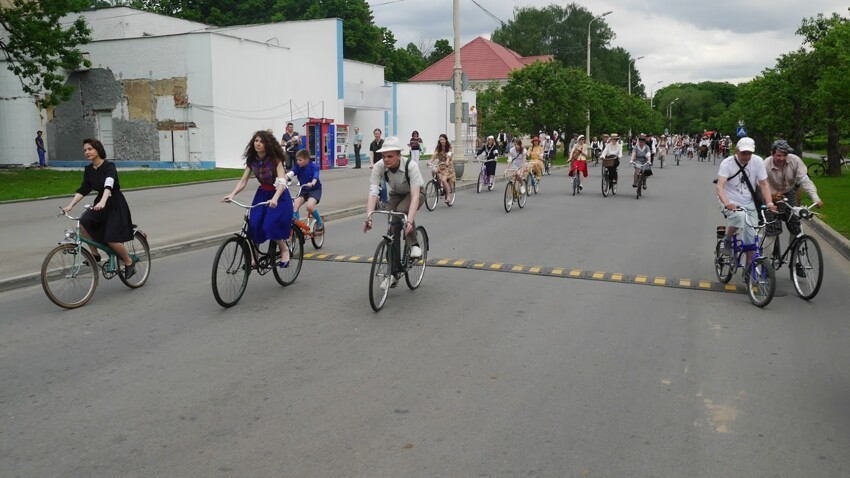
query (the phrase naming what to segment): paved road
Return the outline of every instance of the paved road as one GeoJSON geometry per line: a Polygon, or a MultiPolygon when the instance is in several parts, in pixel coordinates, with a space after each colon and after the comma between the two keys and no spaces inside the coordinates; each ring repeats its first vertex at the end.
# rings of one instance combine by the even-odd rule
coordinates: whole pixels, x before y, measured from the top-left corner
{"type": "MultiPolygon", "coordinates": [[[[846,371],[850,361],[846,290],[850,267],[827,247],[826,284],[811,304],[795,297],[784,269],[780,274],[780,296],[764,311],[751,306],[744,295],[507,273],[432,267],[419,290],[394,289],[384,312],[372,313],[366,296],[367,265],[309,260],[295,285],[282,289],[270,277],[252,276],[244,301],[225,311],[212,300],[208,277],[214,249],[209,247],[154,262],[151,283],[133,292],[114,281],[103,281],[92,302],[80,310],[64,311],[53,306],[36,286],[0,294],[4,312],[0,321],[0,468],[5,476],[239,476],[696,476],[841,476],[850,468],[846,371]]],[[[596,191],[596,170],[582,197],[569,197],[563,171],[544,181],[541,195],[531,198],[527,208],[506,214],[501,207],[501,191],[460,193],[456,206],[420,215],[432,238],[431,256],[639,275],[712,279],[711,255],[714,227],[721,217],[709,200],[714,167],[687,163],[657,171],[646,197],[637,202],[631,194],[603,199],[596,191]]],[[[380,234],[358,232],[360,217],[331,222],[324,252],[348,255],[371,254],[380,234]]]]}

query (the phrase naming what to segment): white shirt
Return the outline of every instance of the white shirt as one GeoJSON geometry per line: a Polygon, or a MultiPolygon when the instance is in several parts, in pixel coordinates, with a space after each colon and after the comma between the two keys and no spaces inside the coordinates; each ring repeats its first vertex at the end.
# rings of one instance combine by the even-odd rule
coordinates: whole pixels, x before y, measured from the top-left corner
{"type": "MultiPolygon", "coordinates": [[[[718,177],[732,178],[725,183],[724,188],[728,201],[744,207],[754,207],[754,201],[744,178],[743,173],[735,175],[740,169],[736,161],[736,156],[733,155],[723,160],[719,168],[718,177]]],[[[745,171],[755,192],[759,187],[759,182],[767,179],[767,174],[764,161],[760,156],[753,154],[750,160],[745,166],[745,171]]]]}

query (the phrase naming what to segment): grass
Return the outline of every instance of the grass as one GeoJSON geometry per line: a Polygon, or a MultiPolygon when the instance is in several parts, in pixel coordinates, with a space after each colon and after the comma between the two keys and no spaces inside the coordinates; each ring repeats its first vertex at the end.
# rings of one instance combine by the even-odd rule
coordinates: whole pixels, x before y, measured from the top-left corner
{"type": "MultiPolygon", "coordinates": [[[[72,196],[82,181],[82,171],[64,171],[48,169],[41,170],[33,169],[0,170],[0,201],[5,201],[19,199],[32,199],[53,196],[72,196]]],[[[151,170],[119,171],[119,177],[122,190],[155,186],[180,184],[211,180],[239,178],[243,172],[243,169],[215,169],[211,170],[180,170],[176,171],[166,170],[151,170]]]]}
{"type": "MultiPolygon", "coordinates": [[[[842,167],[842,177],[810,176],[817,188],[818,194],[824,203],[824,208],[819,211],[821,219],[836,231],[845,237],[850,238],[850,209],[846,206],[850,200],[850,174],[842,167]]],[[[819,162],[819,160],[806,158],[804,160],[807,165],[819,162]]]]}

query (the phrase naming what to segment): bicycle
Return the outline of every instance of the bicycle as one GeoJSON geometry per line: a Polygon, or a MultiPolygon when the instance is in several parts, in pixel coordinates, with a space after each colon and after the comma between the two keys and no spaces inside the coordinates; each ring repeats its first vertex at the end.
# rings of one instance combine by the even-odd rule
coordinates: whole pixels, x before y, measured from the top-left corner
{"type": "Polygon", "coordinates": [[[512,176],[507,181],[504,197],[504,208],[508,214],[511,210],[514,202],[516,202],[521,209],[526,205],[528,195],[528,191],[522,192],[522,188],[517,188],[515,179],[513,178],[513,174],[517,172],[519,168],[509,168],[504,171],[504,177],[512,176]]]}
{"type": "Polygon", "coordinates": [[[429,162],[428,164],[432,171],[432,179],[426,184],[425,191],[425,204],[428,211],[434,211],[437,205],[438,200],[441,196],[447,199],[446,203],[449,208],[455,203],[456,190],[456,186],[455,182],[451,182],[452,192],[447,195],[445,190],[438,176],[437,170],[433,162],[429,162]]]}
{"type": "Polygon", "coordinates": [[[241,299],[247,287],[248,279],[252,270],[263,276],[271,270],[275,278],[281,286],[288,286],[296,280],[302,267],[304,252],[304,236],[301,228],[293,227],[288,243],[290,255],[289,267],[283,268],[278,267],[280,256],[276,241],[270,240],[266,251],[262,251],[248,233],[250,209],[267,206],[268,200],[254,205],[246,205],[230,199],[229,203],[245,209],[244,219],[241,230],[223,241],[216,252],[212,268],[211,281],[214,298],[219,305],[226,308],[233,306],[241,299]]]}
{"type": "Polygon", "coordinates": [[[496,162],[496,159],[482,160],[476,157],[476,161],[481,163],[481,169],[478,177],[477,188],[477,193],[480,193],[485,185],[488,191],[490,191],[493,189],[495,181],[495,176],[490,176],[487,172],[487,163],[496,162]]]}
{"type": "MultiPolygon", "coordinates": [[[[810,164],[807,168],[810,175],[821,176],[825,176],[829,170],[828,161],[828,156],[820,156],[820,161],[810,164]]],[[[844,167],[850,171],[850,160],[841,155],[839,158],[839,165],[844,167]]]]}
{"type": "Polygon", "coordinates": [[[578,193],[580,196],[582,190],[580,178],[581,171],[577,168],[571,172],[575,174],[573,174],[571,184],[572,192],[573,197],[578,193]]]}
{"type": "MultiPolygon", "coordinates": [[[[651,170],[651,164],[647,162],[640,165],[639,164],[636,182],[636,199],[640,199],[642,195],[642,191],[647,188],[646,179],[647,175],[646,172],[651,170]]],[[[629,165],[638,166],[636,162],[630,161],[629,165]]]]}
{"type": "Polygon", "coordinates": [[[660,162],[660,168],[663,169],[665,156],[666,154],[666,148],[662,148],[664,149],[659,149],[659,151],[657,155],[660,162]]]}
{"type": "Polygon", "coordinates": [[[613,167],[616,163],[616,156],[610,156],[610,157],[603,159],[602,174],[602,191],[603,197],[607,197],[609,192],[613,195],[616,195],[617,187],[617,183],[615,183],[608,167],[613,167]]]}
{"type": "Polygon", "coordinates": [[[429,242],[427,232],[423,226],[417,226],[415,231],[417,243],[422,251],[421,257],[414,259],[410,257],[410,251],[411,245],[405,244],[403,252],[401,248],[401,233],[407,226],[407,214],[390,211],[374,211],[368,215],[368,221],[374,213],[387,215],[388,231],[382,238],[371,261],[369,285],[369,296],[370,304],[375,312],[381,311],[386,302],[390,288],[394,288],[402,273],[409,289],[414,291],[421,284],[427,265],[427,256],[429,248],[429,242]],[[400,227],[392,225],[393,216],[401,219],[400,227]]]}
{"type": "Polygon", "coordinates": [[[555,155],[555,150],[550,150],[544,157],[544,174],[551,175],[551,168],[553,159],[555,155]]]}
{"type": "Polygon", "coordinates": [[[777,202],[783,204],[790,209],[791,213],[800,219],[801,232],[794,237],[783,253],[779,254],[780,246],[778,235],[775,240],[773,254],[771,258],[771,266],[777,271],[785,264],[789,264],[790,278],[799,297],[805,300],[810,300],[816,296],[821,286],[823,277],[823,259],[821,249],[817,240],[813,237],[804,233],[802,229],[802,220],[811,220],[817,213],[812,212],[813,205],[806,207],[789,205],[784,199],[777,202]]]}
{"type": "Polygon", "coordinates": [[[682,152],[681,148],[675,148],[674,151],[674,156],[676,163],[677,166],[679,166],[681,157],[682,156],[682,152]]]}
{"type": "MultiPolygon", "coordinates": [[[[770,259],[761,255],[761,242],[767,223],[765,216],[766,206],[762,206],[760,211],[762,219],[760,224],[753,225],[747,220],[747,225],[754,228],[756,232],[754,244],[744,244],[737,236],[737,232],[732,235],[732,250],[731,255],[724,254],[723,249],[726,233],[726,226],[717,226],[717,241],[715,249],[715,270],[718,280],[723,283],[727,283],[738,269],[743,269],[743,277],[750,301],[755,305],[762,308],[769,304],[775,294],[776,284],[775,271],[771,263],[770,259]],[[742,264],[742,256],[746,258],[748,252],[754,252],[752,261],[748,264],[742,264]]],[[[739,207],[735,211],[746,211],[739,207]]]]}
{"type": "MultiPolygon", "coordinates": [[[[324,243],[326,231],[326,228],[317,232],[316,229],[318,222],[313,217],[309,216],[305,219],[296,219],[293,216],[292,225],[300,229],[304,237],[310,239],[312,244],[315,249],[321,249],[324,243]]],[[[296,193],[292,195],[294,203],[296,197],[300,197],[301,188],[300,184],[296,193]]],[[[321,216],[323,225],[325,225],[324,216],[321,216]]]]}
{"type": "MultiPolygon", "coordinates": [[[[150,249],[144,232],[133,224],[133,238],[124,244],[135,267],[135,273],[129,278],[125,277],[122,262],[113,249],[106,244],[83,237],[80,230],[80,217],[70,216],[64,209],[56,217],[63,216],[76,222],[74,228],[65,230],[65,236],[54,249],[49,252],[43,261],[40,272],[42,288],[48,297],[54,304],[67,309],[77,308],[86,304],[93,296],[98,284],[98,263],[85,245],[93,246],[106,253],[107,258],[100,266],[103,277],[108,280],[116,276],[128,287],[135,289],[144,285],[149,277],[151,260],[150,249]]],[[[84,209],[92,207],[85,204],[84,209]]]]}
{"type": "Polygon", "coordinates": [[[526,183],[528,186],[528,192],[529,196],[532,192],[535,194],[539,194],[539,189],[542,178],[537,178],[533,172],[526,172],[526,183]]]}

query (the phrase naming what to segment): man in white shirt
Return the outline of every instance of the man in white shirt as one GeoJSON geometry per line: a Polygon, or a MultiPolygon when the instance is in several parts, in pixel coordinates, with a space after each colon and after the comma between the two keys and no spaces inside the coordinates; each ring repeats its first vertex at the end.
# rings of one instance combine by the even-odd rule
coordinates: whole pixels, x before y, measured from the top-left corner
{"type": "MultiPolygon", "coordinates": [[[[727,220],[726,236],[723,245],[723,252],[731,255],[732,247],[731,239],[733,233],[742,230],[741,239],[745,245],[755,244],[755,229],[748,224],[758,224],[759,219],[757,205],[753,196],[757,188],[761,190],[762,197],[770,201],[771,195],[767,179],[767,174],[764,162],[762,158],[754,154],[755,144],[753,139],[746,137],[739,140],[736,146],[735,154],[722,161],[719,170],[716,191],[721,209],[727,220]]],[[[777,208],[771,201],[766,204],[771,212],[776,212],[777,208]]],[[[748,263],[752,260],[753,251],[748,251],[747,255],[748,263]]]]}

